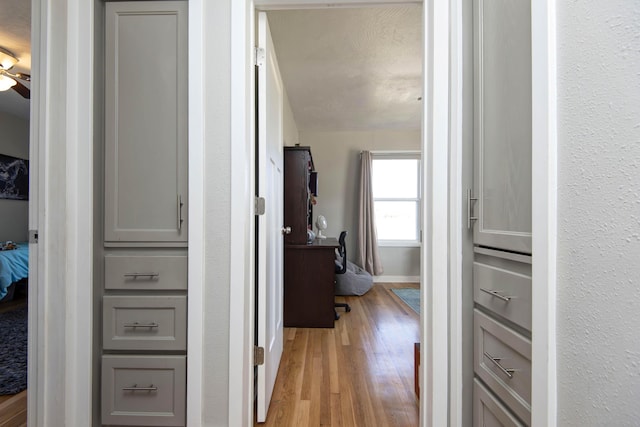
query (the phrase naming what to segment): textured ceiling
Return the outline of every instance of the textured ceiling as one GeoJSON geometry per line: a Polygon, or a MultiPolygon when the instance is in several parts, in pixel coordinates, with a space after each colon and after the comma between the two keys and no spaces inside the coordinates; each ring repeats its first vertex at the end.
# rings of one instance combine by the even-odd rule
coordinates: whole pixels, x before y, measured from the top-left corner
{"type": "MultiPolygon", "coordinates": [[[[12,68],[11,72],[21,72],[29,74],[31,69],[30,36],[31,8],[29,0],[2,0],[2,7],[0,7],[0,46],[12,52],[20,61],[12,68]]],[[[30,102],[13,90],[0,92],[0,111],[10,113],[28,119],[30,102]]],[[[28,87],[29,83],[21,82],[28,87]]]]}
{"type": "Polygon", "coordinates": [[[268,16],[282,78],[299,130],[361,130],[384,129],[419,129],[421,125],[421,102],[417,99],[422,96],[422,13],[420,5],[367,8],[270,11],[268,16]]]}
{"type": "MultiPolygon", "coordinates": [[[[274,42],[283,79],[299,130],[359,130],[382,129],[420,129],[421,102],[417,99],[422,96],[421,78],[422,60],[421,37],[421,5],[349,9],[341,8],[275,11],[268,12],[274,42]]],[[[30,73],[31,66],[30,43],[30,0],[2,0],[0,11],[0,46],[12,52],[20,59],[12,71],[30,73]]],[[[25,118],[29,117],[29,102],[14,91],[0,92],[0,111],[8,112],[25,118]]]]}

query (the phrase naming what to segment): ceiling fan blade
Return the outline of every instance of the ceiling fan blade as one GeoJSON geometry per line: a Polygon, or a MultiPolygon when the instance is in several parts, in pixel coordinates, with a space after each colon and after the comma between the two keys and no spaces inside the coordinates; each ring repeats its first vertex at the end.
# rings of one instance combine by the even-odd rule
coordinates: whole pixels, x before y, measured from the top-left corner
{"type": "Polygon", "coordinates": [[[29,81],[31,81],[31,77],[29,74],[23,73],[16,73],[15,76],[16,77],[22,80],[29,81]]]}
{"type": "Polygon", "coordinates": [[[27,99],[30,99],[30,89],[28,88],[20,82],[16,80],[16,85],[12,86],[12,89],[19,93],[21,96],[27,99]]]}

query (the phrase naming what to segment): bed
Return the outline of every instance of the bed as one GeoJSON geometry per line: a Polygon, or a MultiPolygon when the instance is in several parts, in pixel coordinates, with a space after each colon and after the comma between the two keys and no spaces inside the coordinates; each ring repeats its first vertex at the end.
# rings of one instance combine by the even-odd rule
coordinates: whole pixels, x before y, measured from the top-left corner
{"type": "Polygon", "coordinates": [[[19,242],[17,245],[17,249],[0,251],[0,300],[4,299],[8,292],[9,288],[12,284],[28,277],[28,242],[19,242]]]}

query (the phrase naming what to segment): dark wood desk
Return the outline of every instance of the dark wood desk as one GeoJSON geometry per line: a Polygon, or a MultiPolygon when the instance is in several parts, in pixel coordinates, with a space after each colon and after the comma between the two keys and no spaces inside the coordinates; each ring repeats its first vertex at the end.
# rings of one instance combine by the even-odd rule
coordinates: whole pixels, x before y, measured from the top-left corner
{"type": "Polygon", "coordinates": [[[334,327],[335,257],[335,249],[340,246],[336,238],[327,238],[325,239],[316,239],[312,244],[304,245],[285,245],[284,252],[284,327],[334,327]]]}

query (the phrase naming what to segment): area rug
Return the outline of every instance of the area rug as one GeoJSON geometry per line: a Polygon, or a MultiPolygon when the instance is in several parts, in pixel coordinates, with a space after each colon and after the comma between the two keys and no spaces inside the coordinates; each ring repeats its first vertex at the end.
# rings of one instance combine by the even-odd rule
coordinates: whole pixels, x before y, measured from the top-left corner
{"type": "Polygon", "coordinates": [[[398,297],[417,313],[420,314],[420,290],[412,288],[398,288],[396,289],[391,289],[398,297]]]}
{"type": "Polygon", "coordinates": [[[17,309],[6,312],[0,313],[0,395],[16,394],[27,388],[27,307],[25,306],[17,309]]]}

